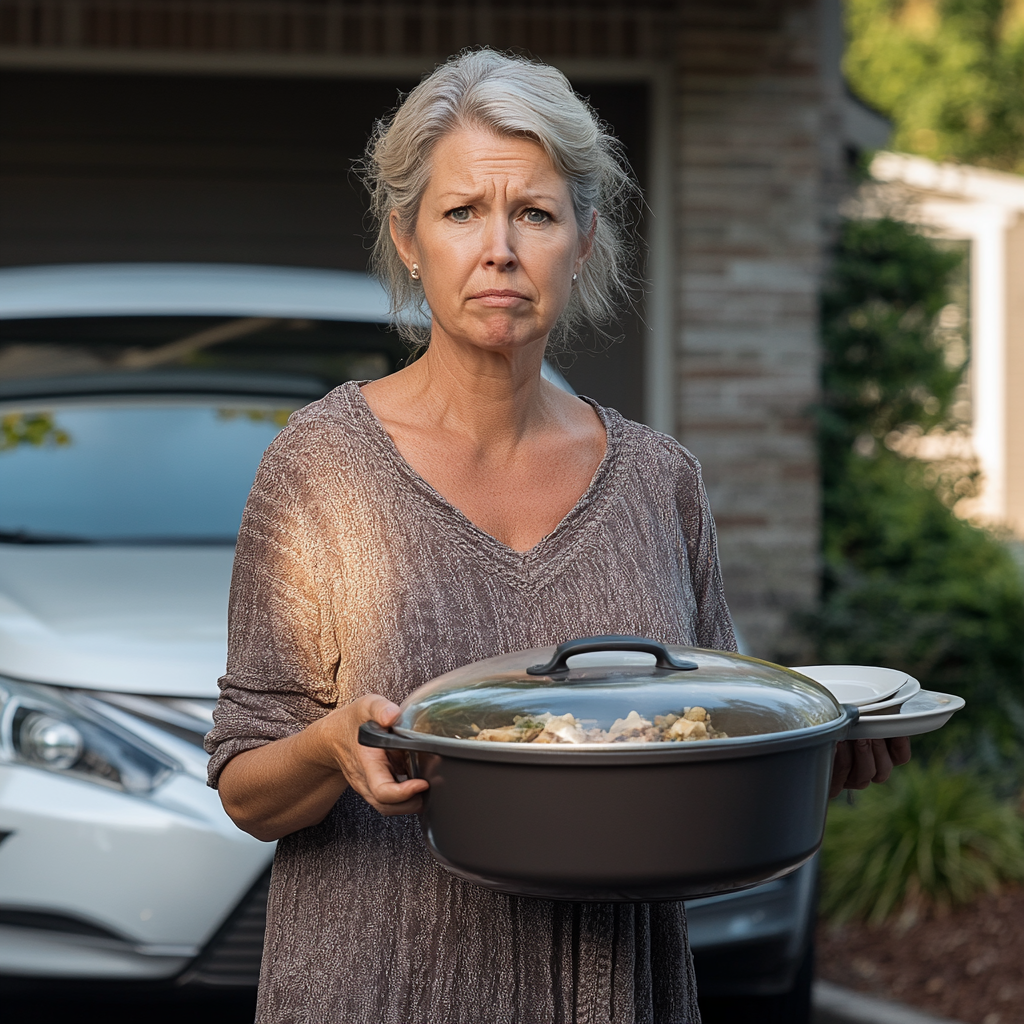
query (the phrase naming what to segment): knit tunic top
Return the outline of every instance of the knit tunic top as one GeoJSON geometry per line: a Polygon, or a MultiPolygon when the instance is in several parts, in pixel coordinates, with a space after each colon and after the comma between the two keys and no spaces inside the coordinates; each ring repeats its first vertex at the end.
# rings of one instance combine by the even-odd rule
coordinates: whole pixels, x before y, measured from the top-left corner
{"type": "MultiPolygon", "coordinates": [[[[230,599],[228,664],[208,744],[211,786],[234,755],[299,731],[319,717],[370,692],[398,702],[427,680],[476,660],[589,635],[631,633],[674,643],[735,650],[734,634],[722,590],[714,527],[695,458],[672,439],[593,404],[607,431],[607,449],[589,488],[556,528],[528,552],[517,552],[478,528],[410,468],[364,400],[357,381],[296,412],[263,457],[238,537],[230,599]]],[[[383,817],[349,788],[323,822],[280,839],[273,868],[257,1014],[258,1024],[698,1024],[699,1016],[683,904],[574,904],[508,896],[472,885],[446,872],[427,853],[416,816],[383,817]]]]}

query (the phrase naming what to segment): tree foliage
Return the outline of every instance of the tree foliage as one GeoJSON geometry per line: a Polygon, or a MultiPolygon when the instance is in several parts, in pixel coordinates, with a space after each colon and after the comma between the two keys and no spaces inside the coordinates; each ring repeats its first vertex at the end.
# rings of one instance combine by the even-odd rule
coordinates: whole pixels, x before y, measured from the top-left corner
{"type": "Polygon", "coordinates": [[[69,444],[71,439],[67,432],[56,425],[52,414],[43,412],[37,413],[27,413],[13,412],[0,416],[0,452],[12,449],[22,445],[41,446],[61,446],[69,444]]]}
{"type": "Polygon", "coordinates": [[[855,92],[894,120],[893,148],[934,158],[975,164],[1024,173],[1024,0],[846,0],[847,52],[844,71],[855,92]]]}
{"type": "Polygon", "coordinates": [[[969,705],[943,732],[947,741],[959,736],[968,753],[976,752],[983,733],[1007,754],[1017,747],[1020,734],[1013,719],[1024,721],[1024,583],[1010,549],[991,534],[956,517],[949,506],[973,484],[969,474],[945,473],[893,449],[892,438],[946,424],[964,366],[952,365],[935,329],[938,315],[949,301],[949,279],[958,259],[896,221],[846,223],[835,256],[832,279],[823,297],[824,398],[820,413],[820,440],[823,475],[823,533],[824,579],[821,607],[810,622],[822,662],[884,665],[909,671],[927,687],[960,693],[969,705]]]}

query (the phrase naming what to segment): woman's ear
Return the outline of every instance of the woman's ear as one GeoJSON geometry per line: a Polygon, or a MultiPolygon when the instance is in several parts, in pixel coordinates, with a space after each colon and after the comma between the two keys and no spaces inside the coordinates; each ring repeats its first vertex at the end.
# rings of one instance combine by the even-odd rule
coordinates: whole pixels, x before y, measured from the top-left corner
{"type": "Polygon", "coordinates": [[[397,211],[392,210],[389,217],[389,230],[399,256],[411,274],[412,263],[417,259],[413,244],[413,237],[403,234],[400,229],[400,219],[397,211]]]}

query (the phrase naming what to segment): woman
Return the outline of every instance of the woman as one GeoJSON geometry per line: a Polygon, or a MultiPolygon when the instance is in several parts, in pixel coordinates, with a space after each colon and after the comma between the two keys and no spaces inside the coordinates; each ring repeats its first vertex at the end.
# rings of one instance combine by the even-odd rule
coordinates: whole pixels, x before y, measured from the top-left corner
{"type": "Polygon", "coordinates": [[[407,331],[420,301],[430,309],[430,344],[421,358],[393,376],[368,384],[348,383],[295,415],[264,458],[243,519],[232,584],[228,667],[212,733],[210,776],[234,822],[263,840],[280,839],[271,886],[258,1021],[379,1024],[546,1024],[553,1021],[688,1024],[700,1020],[682,905],[566,904],[510,897],[467,884],[442,870],[427,854],[414,816],[427,783],[394,775],[386,755],[356,743],[360,723],[392,724],[403,696],[430,678],[477,659],[596,633],[642,634],[673,642],[733,650],[734,635],[721,586],[714,529],[695,460],[675,441],[547,384],[539,374],[548,338],[575,315],[606,316],[622,280],[617,202],[630,186],[610,139],[558,71],[484,50],[457,57],[420,83],[371,145],[368,176],[380,225],[376,257],[407,331]]]}

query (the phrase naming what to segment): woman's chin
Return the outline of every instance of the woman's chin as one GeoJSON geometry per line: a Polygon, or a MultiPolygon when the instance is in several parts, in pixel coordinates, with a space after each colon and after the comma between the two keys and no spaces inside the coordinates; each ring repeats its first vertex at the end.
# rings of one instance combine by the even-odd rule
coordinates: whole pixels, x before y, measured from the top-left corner
{"type": "Polygon", "coordinates": [[[506,354],[518,351],[525,351],[537,346],[543,347],[550,332],[550,327],[545,330],[535,325],[526,325],[521,322],[490,319],[482,324],[467,325],[467,329],[458,336],[459,342],[463,345],[483,351],[506,354]]]}

